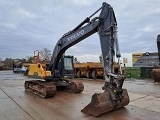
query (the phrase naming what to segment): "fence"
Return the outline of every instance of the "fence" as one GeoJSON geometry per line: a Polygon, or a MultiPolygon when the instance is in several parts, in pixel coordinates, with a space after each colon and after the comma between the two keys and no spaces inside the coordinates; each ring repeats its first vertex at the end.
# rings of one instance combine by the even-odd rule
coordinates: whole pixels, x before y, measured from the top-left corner
{"type": "Polygon", "coordinates": [[[138,79],[143,78],[152,78],[152,71],[153,67],[139,67],[141,68],[135,67],[126,67],[124,68],[125,72],[125,76],[128,78],[140,78],[138,79]]]}

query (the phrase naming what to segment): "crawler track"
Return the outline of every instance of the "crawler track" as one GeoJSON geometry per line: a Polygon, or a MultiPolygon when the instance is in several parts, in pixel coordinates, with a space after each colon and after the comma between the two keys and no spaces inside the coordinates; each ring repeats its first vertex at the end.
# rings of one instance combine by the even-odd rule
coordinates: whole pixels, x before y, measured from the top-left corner
{"type": "Polygon", "coordinates": [[[84,90],[84,86],[82,82],[73,81],[71,82],[67,81],[59,82],[49,82],[38,80],[33,80],[31,81],[25,81],[24,88],[25,86],[25,90],[35,94],[43,98],[47,98],[54,97],[56,93],[57,89],[60,90],[59,88],[63,89],[70,90],[75,93],[79,93],[83,91],[84,90]]]}
{"type": "Polygon", "coordinates": [[[33,80],[31,81],[25,81],[24,88],[25,86],[25,90],[40,96],[40,97],[47,98],[55,96],[57,89],[56,91],[56,87],[52,82],[48,82],[37,80],[33,80]]]}

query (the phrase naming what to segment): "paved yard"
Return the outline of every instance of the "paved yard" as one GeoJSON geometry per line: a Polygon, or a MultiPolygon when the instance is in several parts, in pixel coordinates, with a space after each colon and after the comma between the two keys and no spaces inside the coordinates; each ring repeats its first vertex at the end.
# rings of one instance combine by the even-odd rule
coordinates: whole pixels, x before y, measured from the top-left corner
{"type": "Polygon", "coordinates": [[[81,108],[82,109],[90,102],[92,94],[102,92],[101,88],[104,82],[102,80],[98,80],[76,79],[84,83],[85,88],[83,92],[79,94],[72,93],[64,91],[58,91],[54,98],[44,99],[41,98],[28,92],[25,92],[23,84],[24,84],[24,81],[31,78],[26,77],[21,74],[15,74],[11,71],[0,71],[0,120],[79,120],[99,120],[97,119],[104,120],[160,120],[160,84],[154,84],[152,80],[143,80],[127,79],[124,84],[124,87],[127,88],[130,97],[130,101],[129,105],[123,108],[98,117],[94,117],[81,112],[81,108]]]}

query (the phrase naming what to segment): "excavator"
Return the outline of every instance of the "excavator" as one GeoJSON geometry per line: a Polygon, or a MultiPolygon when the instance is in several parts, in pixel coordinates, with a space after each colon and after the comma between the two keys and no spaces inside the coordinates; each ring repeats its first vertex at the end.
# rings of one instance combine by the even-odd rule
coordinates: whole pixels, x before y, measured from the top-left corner
{"type": "Polygon", "coordinates": [[[158,57],[159,62],[157,66],[154,66],[156,67],[152,70],[152,74],[154,81],[154,82],[158,82],[159,84],[160,80],[160,35],[158,35],[157,38],[157,43],[158,55],[159,59],[158,57]]]}
{"type": "MultiPolygon", "coordinates": [[[[92,95],[91,102],[85,107],[80,111],[94,116],[98,116],[123,107],[129,104],[129,98],[127,90],[123,88],[123,83],[126,77],[122,74],[121,61],[120,63],[121,54],[119,48],[117,33],[117,23],[115,15],[112,6],[105,2],[103,2],[101,7],[91,15],[88,17],[72,30],[63,35],[58,41],[54,48],[52,56],[51,61],[48,68],[51,71],[52,77],[48,78],[45,78],[45,80],[39,80],[25,81],[25,90],[29,91],[35,94],[37,94],[43,97],[53,97],[56,93],[57,88],[62,87],[74,91],[75,93],[79,93],[83,91],[84,87],[83,83],[75,81],[71,81],[67,79],[64,79],[62,72],[65,67],[64,60],[65,62],[64,54],[66,50],[76,44],[97,32],[99,36],[102,55],[103,67],[104,65],[105,79],[104,86],[101,88],[105,91],[102,93],[96,93],[92,95]],[[115,56],[118,60],[119,68],[120,71],[119,74],[115,73],[113,66],[114,66],[115,56]],[[92,17],[100,11],[99,17],[92,17]]],[[[73,61],[70,59],[68,59],[68,64],[71,65],[73,61]]]]}

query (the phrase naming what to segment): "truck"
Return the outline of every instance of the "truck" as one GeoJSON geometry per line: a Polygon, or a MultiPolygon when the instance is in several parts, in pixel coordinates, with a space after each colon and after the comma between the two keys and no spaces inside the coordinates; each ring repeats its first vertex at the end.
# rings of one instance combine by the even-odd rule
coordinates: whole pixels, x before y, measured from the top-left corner
{"type": "MultiPolygon", "coordinates": [[[[75,77],[77,78],[81,78],[96,79],[104,79],[104,70],[103,66],[101,62],[87,62],[79,63],[81,62],[76,62],[74,63],[74,67],[75,77]]],[[[119,71],[119,67],[118,62],[114,62],[114,71],[120,72],[119,71]]],[[[124,68],[122,68],[122,74],[124,74],[124,68]]]]}
{"type": "Polygon", "coordinates": [[[76,77],[81,78],[85,77],[89,79],[92,79],[90,78],[94,79],[103,78],[104,72],[103,66],[102,66],[100,62],[86,62],[84,63],[74,63],[75,78],[76,77]]]}

